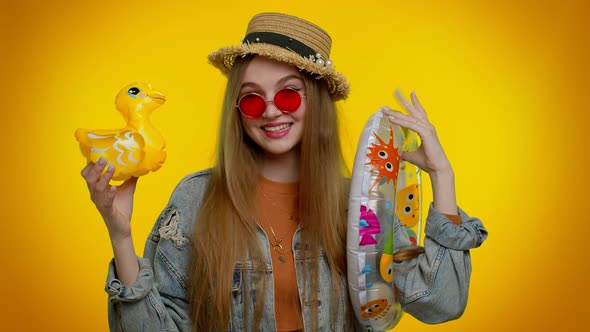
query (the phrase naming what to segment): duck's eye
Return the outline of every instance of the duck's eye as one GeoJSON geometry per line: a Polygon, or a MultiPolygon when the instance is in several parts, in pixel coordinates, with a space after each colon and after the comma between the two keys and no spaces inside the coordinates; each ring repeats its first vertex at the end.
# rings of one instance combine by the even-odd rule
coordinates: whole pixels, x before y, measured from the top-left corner
{"type": "Polygon", "coordinates": [[[128,90],[128,95],[134,98],[141,92],[141,89],[140,89],[136,87],[133,87],[128,90]]]}

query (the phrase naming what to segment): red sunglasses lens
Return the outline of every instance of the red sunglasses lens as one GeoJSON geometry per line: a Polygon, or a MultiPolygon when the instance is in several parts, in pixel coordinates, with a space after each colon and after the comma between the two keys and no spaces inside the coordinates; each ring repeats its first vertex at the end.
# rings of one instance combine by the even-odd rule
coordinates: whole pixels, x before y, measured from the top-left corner
{"type": "MultiPolygon", "coordinates": [[[[267,103],[265,99],[259,95],[255,94],[249,94],[242,97],[239,101],[239,110],[246,116],[252,118],[260,117],[266,110],[267,103]]],[[[282,89],[275,94],[274,101],[275,107],[283,112],[293,112],[297,110],[301,104],[301,96],[296,90],[290,89],[282,89]]]]}
{"type": "Polygon", "coordinates": [[[239,108],[242,113],[246,116],[255,118],[260,116],[264,113],[266,106],[266,102],[261,96],[253,94],[249,94],[251,95],[246,95],[240,99],[239,104],[239,108]]]}
{"type": "Polygon", "coordinates": [[[301,103],[301,97],[299,93],[295,90],[289,89],[283,89],[276,93],[274,98],[274,102],[276,107],[280,110],[284,112],[292,112],[296,111],[299,107],[301,103]]]}

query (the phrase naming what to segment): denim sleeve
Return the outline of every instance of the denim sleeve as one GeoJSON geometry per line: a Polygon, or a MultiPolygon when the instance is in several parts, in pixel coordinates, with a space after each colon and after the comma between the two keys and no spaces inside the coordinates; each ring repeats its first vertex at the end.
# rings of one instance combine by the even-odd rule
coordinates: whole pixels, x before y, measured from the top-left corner
{"type": "MultiPolygon", "coordinates": [[[[114,260],[110,263],[106,287],[108,298],[109,327],[111,331],[191,331],[191,326],[188,303],[183,285],[174,272],[174,265],[169,268],[162,268],[162,264],[156,259],[156,255],[167,255],[159,250],[160,241],[169,241],[162,239],[158,241],[153,240],[154,232],[158,230],[154,229],[147,240],[143,258],[138,258],[140,268],[138,278],[132,286],[124,286],[117,278],[114,260]]],[[[170,206],[164,210],[161,217],[165,217],[170,210],[170,206]]],[[[160,225],[159,221],[156,226],[160,225]]]]}
{"type": "MultiPolygon", "coordinates": [[[[487,237],[487,232],[480,220],[469,216],[458,207],[458,211],[463,221],[461,225],[455,225],[445,216],[437,211],[431,204],[428,216],[426,220],[424,246],[425,252],[414,259],[396,264],[395,269],[395,283],[400,291],[402,309],[423,322],[432,324],[439,323],[459,318],[464,311],[467,303],[469,284],[471,269],[470,249],[479,247],[487,237]]],[[[395,231],[394,250],[412,245],[407,234],[397,219],[394,226],[395,231]]]]}
{"type": "Polygon", "coordinates": [[[175,189],[167,206],[161,213],[146,242],[143,258],[138,258],[140,270],[136,282],[130,286],[125,286],[117,278],[114,260],[110,263],[105,290],[108,294],[108,304],[109,326],[111,331],[191,331],[192,325],[190,314],[187,289],[188,279],[187,274],[191,253],[190,236],[196,215],[200,205],[208,173],[200,172],[186,177],[175,189]]]}

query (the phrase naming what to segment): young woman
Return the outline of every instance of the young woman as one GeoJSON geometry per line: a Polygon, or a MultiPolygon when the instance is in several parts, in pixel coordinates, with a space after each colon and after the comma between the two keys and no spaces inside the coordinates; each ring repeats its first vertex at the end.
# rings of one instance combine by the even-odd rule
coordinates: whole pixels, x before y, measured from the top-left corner
{"type": "MultiPolygon", "coordinates": [[[[92,198],[108,227],[115,258],[110,266],[106,289],[109,295],[109,321],[111,330],[188,331],[250,331],[346,331],[354,328],[347,292],[346,277],[346,228],[349,182],[344,174],[334,102],[348,97],[349,87],[344,77],[335,71],[329,57],[331,39],[324,30],[297,17],[274,13],[263,13],[252,18],[242,45],[223,48],[209,56],[210,62],[229,76],[220,125],[217,162],[212,169],[189,175],[179,183],[148,237],[143,258],[137,258],[131,239],[130,223],[136,179],[131,179],[118,187],[108,186],[114,170],[110,165],[105,175],[99,176],[106,165],[104,160],[86,166],[82,171],[92,198]]],[[[422,138],[422,148],[402,156],[431,174],[434,196],[427,224],[425,248],[411,246],[404,232],[396,233],[397,254],[395,259],[404,269],[394,277],[405,309],[427,322],[439,322],[459,317],[465,305],[470,272],[469,248],[480,245],[487,234],[480,221],[464,214],[455,204],[453,172],[434,131],[416,97],[412,94],[412,104],[404,102],[410,114],[384,110],[393,123],[415,130],[422,138]]]]}

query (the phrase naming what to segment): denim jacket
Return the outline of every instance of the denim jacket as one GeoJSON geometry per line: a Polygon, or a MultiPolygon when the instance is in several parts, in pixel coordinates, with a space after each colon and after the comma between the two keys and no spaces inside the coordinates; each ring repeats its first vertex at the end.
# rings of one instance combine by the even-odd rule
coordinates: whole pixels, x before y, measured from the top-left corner
{"type": "MultiPolygon", "coordinates": [[[[210,169],[186,176],[176,187],[167,206],[162,212],[147,239],[143,258],[138,258],[140,270],[136,283],[127,287],[117,280],[114,261],[110,263],[105,290],[108,294],[108,306],[109,324],[111,331],[190,331],[192,326],[187,290],[191,248],[190,236],[210,174],[210,169]]],[[[468,216],[459,209],[464,224],[456,226],[431,206],[426,224],[425,253],[413,260],[398,264],[399,270],[395,275],[395,282],[400,290],[402,307],[406,312],[427,323],[436,323],[458,318],[466,306],[471,267],[469,249],[480,246],[488,234],[479,220],[468,216]]],[[[345,277],[333,282],[330,278],[329,267],[325,256],[320,261],[320,287],[319,302],[308,302],[303,299],[303,289],[299,289],[302,306],[304,327],[309,331],[309,308],[313,305],[319,306],[319,331],[346,331],[352,327],[345,326],[347,311],[347,300],[344,295],[339,299],[338,312],[331,313],[331,289],[339,286],[343,294],[347,294],[345,277]],[[332,326],[332,314],[337,318],[332,326]]],[[[258,237],[267,261],[267,288],[264,311],[260,331],[275,331],[273,277],[269,241],[263,230],[259,228],[258,237]]],[[[246,329],[242,324],[243,303],[242,293],[245,288],[242,273],[248,273],[248,262],[236,264],[233,279],[233,300],[228,331],[242,331],[246,329]]],[[[303,284],[303,260],[299,251],[300,231],[296,231],[292,245],[296,267],[296,278],[299,286],[303,284]]],[[[409,246],[410,242],[405,231],[401,231],[401,226],[397,220],[395,227],[395,247],[409,246]]]]}

